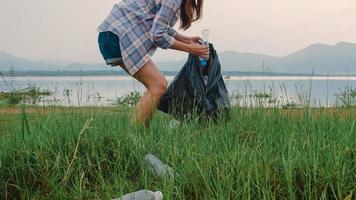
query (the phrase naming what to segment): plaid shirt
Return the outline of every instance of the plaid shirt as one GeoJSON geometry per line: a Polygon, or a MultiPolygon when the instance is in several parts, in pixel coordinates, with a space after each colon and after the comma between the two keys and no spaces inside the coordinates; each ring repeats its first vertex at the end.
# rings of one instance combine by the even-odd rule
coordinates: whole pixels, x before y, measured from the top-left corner
{"type": "Polygon", "coordinates": [[[118,4],[114,5],[113,9],[109,15],[97,29],[100,32],[110,31],[119,36],[121,50],[123,61],[128,70],[131,75],[135,74],[145,63],[147,63],[158,47],[165,49],[170,48],[173,44],[176,31],[172,29],[178,19],[180,11],[180,7],[182,0],[123,0],[118,4]]]}

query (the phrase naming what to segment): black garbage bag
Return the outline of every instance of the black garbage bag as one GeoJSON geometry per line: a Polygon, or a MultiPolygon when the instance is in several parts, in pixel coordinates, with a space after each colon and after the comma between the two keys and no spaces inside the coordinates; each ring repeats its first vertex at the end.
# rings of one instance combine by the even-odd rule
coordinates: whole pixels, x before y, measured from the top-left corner
{"type": "Polygon", "coordinates": [[[171,83],[163,96],[161,97],[158,109],[164,112],[172,115],[176,118],[182,120],[192,116],[207,117],[211,119],[217,119],[222,113],[227,117],[230,109],[229,96],[221,72],[221,65],[217,53],[211,43],[210,46],[210,57],[206,66],[202,66],[198,57],[189,54],[188,60],[178,74],[171,83]]]}

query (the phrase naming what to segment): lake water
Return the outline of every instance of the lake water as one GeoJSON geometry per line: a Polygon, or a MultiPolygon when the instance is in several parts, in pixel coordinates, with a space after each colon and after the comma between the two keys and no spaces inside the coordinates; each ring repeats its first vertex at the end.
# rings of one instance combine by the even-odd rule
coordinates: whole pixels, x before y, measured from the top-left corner
{"type": "MultiPolygon", "coordinates": [[[[356,88],[356,77],[284,77],[276,76],[272,77],[252,76],[234,76],[225,79],[225,83],[230,94],[237,97],[233,102],[237,104],[248,104],[255,100],[258,95],[253,94],[269,93],[272,96],[261,101],[280,105],[291,104],[299,104],[309,102],[313,106],[330,106],[339,105],[342,103],[336,96],[349,88],[356,88]]],[[[6,82],[0,81],[0,91],[9,91],[11,87],[19,89],[28,87],[30,85],[40,87],[41,90],[50,90],[54,94],[41,100],[41,104],[47,104],[82,106],[91,106],[112,105],[116,102],[117,98],[125,95],[132,91],[136,91],[143,93],[145,89],[140,83],[129,77],[119,76],[95,76],[73,77],[68,76],[62,77],[17,77],[11,78],[5,76],[6,82]]],[[[171,81],[174,77],[167,77],[167,81],[171,81]]]]}

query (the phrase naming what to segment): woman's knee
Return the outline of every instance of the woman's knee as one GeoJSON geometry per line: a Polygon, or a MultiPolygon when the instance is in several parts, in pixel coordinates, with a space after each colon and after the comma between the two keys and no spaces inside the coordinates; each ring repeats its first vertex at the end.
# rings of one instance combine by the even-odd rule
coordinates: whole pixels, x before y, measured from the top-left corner
{"type": "Polygon", "coordinates": [[[161,97],[163,95],[167,88],[168,83],[166,79],[163,77],[161,78],[160,79],[155,81],[155,83],[151,85],[148,89],[153,95],[157,97],[161,97]]]}
{"type": "Polygon", "coordinates": [[[167,83],[168,84],[166,79],[159,70],[154,63],[150,60],[134,75],[134,79],[135,78],[145,85],[148,91],[153,95],[157,97],[161,97],[165,91],[167,87],[167,83]]]}

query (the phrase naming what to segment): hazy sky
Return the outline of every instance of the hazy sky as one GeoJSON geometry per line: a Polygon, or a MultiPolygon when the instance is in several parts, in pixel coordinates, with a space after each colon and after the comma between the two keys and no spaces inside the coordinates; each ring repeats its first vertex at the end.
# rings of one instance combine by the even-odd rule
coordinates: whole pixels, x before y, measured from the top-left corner
{"type": "MultiPolygon", "coordinates": [[[[334,44],[340,41],[356,42],[356,0],[205,0],[204,18],[200,23],[194,24],[192,29],[184,33],[190,35],[200,35],[201,27],[208,27],[211,31],[211,40],[219,51],[232,50],[243,52],[251,52],[282,56],[305,47],[313,43],[321,43],[334,44]]],[[[0,50],[22,57],[30,58],[34,60],[51,59],[57,59],[78,62],[102,62],[97,45],[97,35],[96,28],[109,12],[117,0],[0,0],[0,50]]],[[[159,51],[154,60],[175,60],[180,59],[186,55],[172,51],[159,51]]]]}

